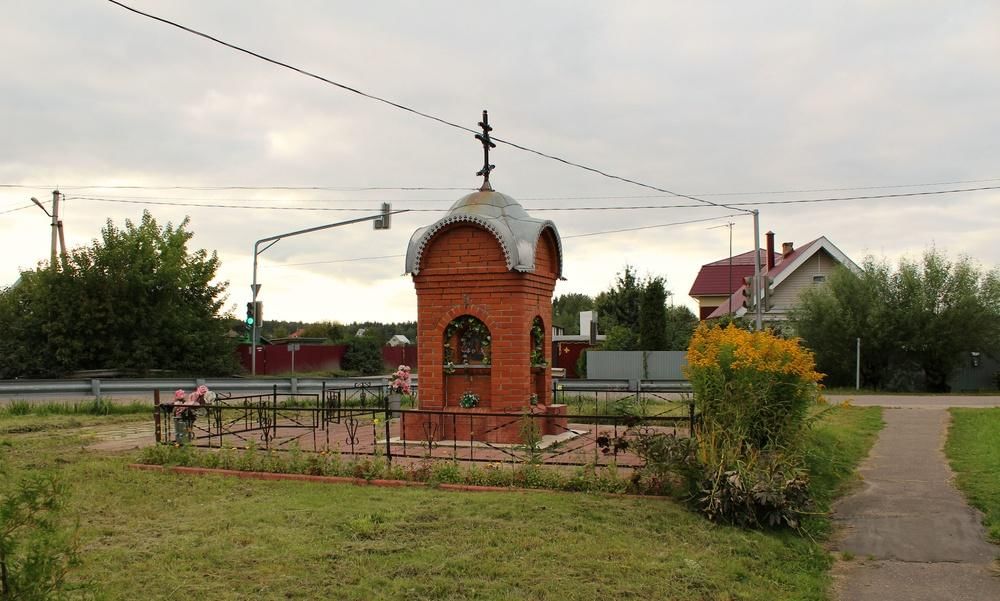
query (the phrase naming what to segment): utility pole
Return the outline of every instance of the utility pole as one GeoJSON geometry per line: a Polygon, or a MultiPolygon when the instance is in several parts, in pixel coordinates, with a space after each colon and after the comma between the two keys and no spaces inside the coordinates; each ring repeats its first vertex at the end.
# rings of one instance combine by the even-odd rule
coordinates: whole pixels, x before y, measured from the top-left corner
{"type": "Polygon", "coordinates": [[[59,205],[61,194],[57,189],[52,192],[52,209],[51,213],[34,196],[30,200],[51,217],[51,234],[50,257],[50,267],[54,272],[57,268],[57,244],[61,244],[64,262],[65,260],[65,244],[62,232],[62,223],[59,217],[59,205]]]}
{"type": "Polygon", "coordinates": [[[755,303],[755,327],[756,331],[762,331],[762,326],[763,309],[760,295],[760,287],[762,282],[761,265],[759,249],[760,245],[759,239],[760,235],[759,228],[759,210],[755,209],[752,211],[754,226],[754,257],[755,273],[753,281],[753,288],[752,297],[755,303]]]}
{"type": "Polygon", "coordinates": [[[725,224],[711,227],[706,229],[716,229],[726,227],[729,229],[729,260],[728,264],[729,270],[728,274],[727,297],[727,313],[732,315],[732,296],[734,292],[733,285],[733,226],[736,225],[732,222],[728,222],[725,224]]]}

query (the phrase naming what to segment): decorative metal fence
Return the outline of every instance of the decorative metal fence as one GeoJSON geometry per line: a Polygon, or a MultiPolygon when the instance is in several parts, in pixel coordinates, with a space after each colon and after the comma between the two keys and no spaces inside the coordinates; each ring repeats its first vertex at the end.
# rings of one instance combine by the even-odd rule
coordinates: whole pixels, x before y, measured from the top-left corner
{"type": "Polygon", "coordinates": [[[386,386],[360,383],[350,387],[324,388],[317,394],[280,394],[275,387],[271,394],[235,396],[222,393],[212,403],[196,406],[155,403],[156,440],[161,443],[182,443],[211,448],[225,447],[337,452],[346,455],[381,455],[391,462],[433,459],[499,463],[530,462],[558,465],[606,465],[633,466],[642,464],[631,443],[638,436],[653,434],[689,436],[697,419],[693,403],[653,391],[605,390],[557,392],[556,401],[566,401],[568,414],[555,420],[552,414],[420,410],[408,407],[412,401],[397,407],[386,386]],[[494,433],[513,430],[519,433],[515,443],[495,442],[494,433]]]}

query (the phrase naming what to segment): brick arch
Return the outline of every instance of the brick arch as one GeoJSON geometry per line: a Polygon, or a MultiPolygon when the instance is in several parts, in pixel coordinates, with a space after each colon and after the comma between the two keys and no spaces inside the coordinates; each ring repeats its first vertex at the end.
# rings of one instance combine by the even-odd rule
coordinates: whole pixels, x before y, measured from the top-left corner
{"type": "Polygon", "coordinates": [[[478,260],[484,262],[501,262],[508,270],[513,268],[513,256],[501,233],[490,223],[476,216],[460,216],[450,220],[442,221],[422,236],[417,246],[415,260],[415,273],[428,267],[440,266],[434,264],[439,254],[444,254],[446,258],[457,259],[458,255],[455,251],[462,249],[471,250],[461,240],[451,241],[451,236],[464,230],[474,231],[480,239],[475,247],[479,252],[478,260]],[[495,245],[484,244],[485,240],[491,240],[495,245]]]}
{"type": "Polygon", "coordinates": [[[484,323],[491,333],[491,336],[496,330],[497,324],[488,310],[484,307],[477,305],[456,305],[444,313],[435,326],[434,330],[435,336],[442,335],[446,327],[455,319],[463,315],[469,315],[475,317],[484,323]]]}
{"type": "Polygon", "coordinates": [[[545,275],[550,275],[558,278],[562,278],[562,256],[561,241],[553,227],[546,226],[541,229],[535,243],[535,272],[545,275]]]}
{"type": "Polygon", "coordinates": [[[547,362],[550,360],[548,356],[548,348],[551,343],[551,329],[545,318],[540,314],[535,314],[531,319],[529,325],[529,337],[530,351],[533,355],[535,348],[535,343],[533,331],[537,320],[541,325],[541,345],[542,359],[547,362]]]}

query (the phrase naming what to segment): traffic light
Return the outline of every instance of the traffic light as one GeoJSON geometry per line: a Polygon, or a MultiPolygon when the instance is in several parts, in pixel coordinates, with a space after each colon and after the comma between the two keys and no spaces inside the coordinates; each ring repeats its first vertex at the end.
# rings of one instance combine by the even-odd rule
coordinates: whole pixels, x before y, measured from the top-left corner
{"type": "Polygon", "coordinates": [[[747,276],[743,278],[744,284],[741,290],[742,298],[742,307],[748,310],[752,309],[754,306],[754,295],[753,284],[754,276],[747,276]]]}
{"type": "Polygon", "coordinates": [[[383,202],[381,208],[381,214],[377,219],[373,220],[373,227],[375,230],[386,229],[390,229],[391,221],[391,204],[387,202],[383,202]]]}
{"type": "Polygon", "coordinates": [[[771,311],[773,307],[773,288],[774,282],[773,278],[766,277],[763,291],[764,311],[771,311]]]}

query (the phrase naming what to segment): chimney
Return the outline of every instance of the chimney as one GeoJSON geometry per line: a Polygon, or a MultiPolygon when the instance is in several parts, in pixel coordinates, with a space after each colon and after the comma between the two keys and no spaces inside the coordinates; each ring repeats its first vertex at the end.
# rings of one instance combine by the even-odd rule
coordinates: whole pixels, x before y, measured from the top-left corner
{"type": "Polygon", "coordinates": [[[773,231],[768,231],[766,234],[766,265],[768,271],[774,268],[774,245],[775,235],[773,231]]]}
{"type": "Polygon", "coordinates": [[[782,257],[786,257],[794,252],[793,242],[784,242],[782,245],[782,257]]]}

